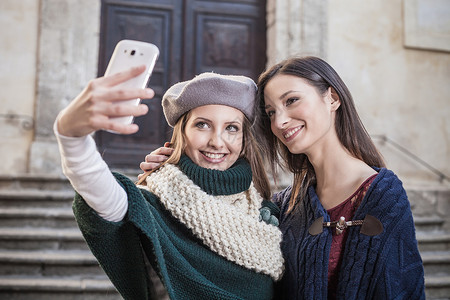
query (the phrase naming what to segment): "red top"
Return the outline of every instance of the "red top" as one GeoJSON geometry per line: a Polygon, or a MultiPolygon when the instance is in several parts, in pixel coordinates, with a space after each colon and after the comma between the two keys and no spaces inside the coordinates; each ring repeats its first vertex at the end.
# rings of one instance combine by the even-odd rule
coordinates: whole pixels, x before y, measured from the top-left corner
{"type": "MultiPolygon", "coordinates": [[[[332,242],[330,252],[328,268],[328,299],[336,299],[336,296],[338,281],[339,270],[343,259],[344,249],[345,244],[348,234],[348,229],[346,229],[339,235],[336,234],[335,228],[332,228],[332,242]]],[[[363,182],[359,188],[347,199],[336,207],[327,210],[331,221],[338,221],[342,215],[346,221],[352,220],[353,216],[363,199],[370,185],[375,178],[377,174],[374,174],[363,182]]]]}

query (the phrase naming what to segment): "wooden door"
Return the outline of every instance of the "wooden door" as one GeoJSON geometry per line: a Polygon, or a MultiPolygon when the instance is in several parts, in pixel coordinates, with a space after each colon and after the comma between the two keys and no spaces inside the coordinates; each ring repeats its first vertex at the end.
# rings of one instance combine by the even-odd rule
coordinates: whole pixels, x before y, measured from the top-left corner
{"type": "Polygon", "coordinates": [[[100,153],[111,168],[118,169],[137,169],[144,156],[170,139],[171,131],[164,118],[161,105],[161,98],[167,88],[177,82],[190,79],[202,72],[211,71],[224,74],[233,74],[246,75],[256,80],[258,75],[265,68],[266,56],[265,1],[256,0],[143,0],[102,0],[100,44],[98,76],[103,75],[115,45],[120,39],[133,39],[151,42],[159,47],[160,55],[148,86],[154,89],[156,94],[154,98],[142,101],[149,106],[149,113],[145,116],[134,119],[141,129],[138,133],[129,136],[112,134],[104,131],[97,132],[95,137],[100,153]]]}

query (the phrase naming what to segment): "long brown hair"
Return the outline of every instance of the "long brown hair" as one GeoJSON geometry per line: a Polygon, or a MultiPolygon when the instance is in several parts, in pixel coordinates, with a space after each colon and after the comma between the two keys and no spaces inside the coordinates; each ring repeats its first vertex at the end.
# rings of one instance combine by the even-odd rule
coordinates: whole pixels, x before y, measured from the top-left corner
{"type": "MultiPolygon", "coordinates": [[[[244,115],[243,128],[243,144],[241,152],[241,157],[244,157],[250,164],[252,172],[252,179],[256,189],[264,199],[270,199],[271,193],[271,188],[264,166],[261,154],[261,150],[254,137],[254,128],[249,120],[244,115]]],[[[185,129],[192,112],[190,111],[181,116],[180,118],[174,126],[171,141],[171,146],[174,150],[173,152],[167,160],[157,168],[151,171],[155,171],[167,163],[173,164],[177,164],[182,156],[185,152],[184,150],[186,145],[185,129]]]]}
{"type": "Polygon", "coordinates": [[[334,69],[323,60],[317,57],[307,56],[309,57],[293,57],[285,60],[273,66],[261,74],[257,83],[258,87],[257,97],[259,102],[257,115],[258,133],[266,138],[264,147],[271,169],[275,177],[277,166],[285,168],[294,173],[294,179],[288,212],[292,210],[298,199],[303,199],[306,194],[307,187],[314,183],[316,178],[314,168],[305,154],[292,154],[284,144],[272,133],[270,120],[265,111],[264,89],[269,81],[278,74],[292,75],[302,78],[314,87],[320,95],[325,95],[329,88],[339,97],[341,104],[336,112],[335,125],[338,138],[342,145],[355,157],[363,161],[370,166],[381,167],[385,166],[384,160],[375,146],[361,121],[357,112],[350,92],[343,81],[334,69]]]}

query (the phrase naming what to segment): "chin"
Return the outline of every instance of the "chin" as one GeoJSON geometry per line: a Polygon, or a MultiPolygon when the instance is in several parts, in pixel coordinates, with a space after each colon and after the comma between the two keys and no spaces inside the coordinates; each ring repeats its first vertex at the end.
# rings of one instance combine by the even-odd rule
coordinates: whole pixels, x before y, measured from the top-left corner
{"type": "Polygon", "coordinates": [[[304,153],[304,149],[298,147],[292,146],[293,147],[288,147],[289,152],[293,154],[302,154],[304,153]]]}

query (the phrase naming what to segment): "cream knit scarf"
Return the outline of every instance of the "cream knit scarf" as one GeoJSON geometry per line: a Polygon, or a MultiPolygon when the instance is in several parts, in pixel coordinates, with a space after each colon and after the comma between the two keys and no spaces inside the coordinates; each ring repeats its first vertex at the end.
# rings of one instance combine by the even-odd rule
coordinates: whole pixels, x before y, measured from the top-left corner
{"type": "Polygon", "coordinates": [[[190,179],[175,165],[167,164],[147,177],[147,188],[154,194],[159,197],[161,202],[170,213],[187,227],[213,251],[233,262],[244,267],[270,276],[275,280],[279,280],[283,272],[283,259],[280,247],[281,233],[277,227],[259,221],[259,209],[263,200],[252,184],[247,191],[232,195],[215,196],[209,195],[205,192],[190,179]]]}

